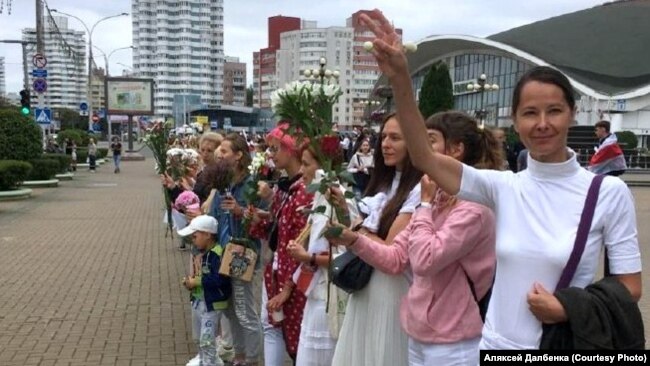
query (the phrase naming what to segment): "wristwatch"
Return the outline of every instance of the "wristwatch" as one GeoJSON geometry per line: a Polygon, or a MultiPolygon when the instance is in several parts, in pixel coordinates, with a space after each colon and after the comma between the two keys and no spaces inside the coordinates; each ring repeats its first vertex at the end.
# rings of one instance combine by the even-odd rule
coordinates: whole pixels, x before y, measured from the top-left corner
{"type": "Polygon", "coordinates": [[[431,203],[427,202],[421,202],[415,207],[416,209],[416,210],[422,207],[431,209],[432,207],[431,203]]]}

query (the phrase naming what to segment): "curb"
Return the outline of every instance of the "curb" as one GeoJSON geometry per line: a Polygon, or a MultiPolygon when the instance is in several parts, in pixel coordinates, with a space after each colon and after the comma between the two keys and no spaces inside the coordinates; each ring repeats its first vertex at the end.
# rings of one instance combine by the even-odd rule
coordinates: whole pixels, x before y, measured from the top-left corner
{"type": "Polygon", "coordinates": [[[22,186],[33,188],[45,188],[58,187],[59,181],[58,179],[51,179],[49,180],[25,181],[22,184],[22,186]]]}
{"type": "Polygon", "coordinates": [[[74,176],[74,174],[70,172],[67,173],[57,174],[54,177],[60,181],[69,181],[73,180],[74,176]]]}
{"type": "Polygon", "coordinates": [[[15,190],[7,191],[0,191],[0,201],[5,201],[25,199],[30,198],[32,193],[32,190],[28,188],[20,188],[15,190]]]}

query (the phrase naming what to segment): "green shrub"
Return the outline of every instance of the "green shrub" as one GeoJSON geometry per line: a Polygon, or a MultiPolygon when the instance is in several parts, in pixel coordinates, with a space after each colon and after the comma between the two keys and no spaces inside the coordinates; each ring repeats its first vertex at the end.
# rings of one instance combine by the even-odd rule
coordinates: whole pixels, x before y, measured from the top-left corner
{"type": "Polygon", "coordinates": [[[49,180],[53,178],[59,171],[59,161],[51,159],[34,159],[28,162],[32,165],[32,169],[26,180],[32,181],[37,180],[49,180]]]}
{"type": "Polygon", "coordinates": [[[4,191],[16,188],[25,181],[32,169],[32,167],[30,163],[24,161],[10,160],[0,160],[0,191],[4,191]]]}
{"type": "Polygon", "coordinates": [[[636,135],[632,132],[630,131],[619,131],[615,133],[618,140],[618,142],[622,149],[633,149],[637,148],[638,144],[638,139],[636,135]]]}
{"type": "Polygon", "coordinates": [[[106,157],[108,154],[108,148],[97,148],[97,159],[101,159],[106,158],[106,157]]]}
{"type": "Polygon", "coordinates": [[[42,156],[43,159],[51,159],[57,161],[59,165],[57,173],[66,173],[68,170],[72,161],[72,159],[70,155],[54,153],[47,153],[42,156]]]}
{"type": "Polygon", "coordinates": [[[28,161],[40,157],[43,151],[42,140],[42,133],[41,129],[31,117],[24,116],[17,110],[11,108],[9,109],[0,109],[0,160],[13,160],[28,161]]]}
{"type": "Polygon", "coordinates": [[[78,147],[83,146],[87,146],[89,142],[90,136],[86,131],[75,129],[67,129],[59,132],[57,136],[57,141],[59,145],[63,148],[65,148],[65,140],[69,139],[75,143],[78,147]]]}
{"type": "Polygon", "coordinates": [[[88,156],[88,152],[87,148],[78,148],[76,149],[77,159],[77,163],[86,163],[86,162],[88,156]]]}

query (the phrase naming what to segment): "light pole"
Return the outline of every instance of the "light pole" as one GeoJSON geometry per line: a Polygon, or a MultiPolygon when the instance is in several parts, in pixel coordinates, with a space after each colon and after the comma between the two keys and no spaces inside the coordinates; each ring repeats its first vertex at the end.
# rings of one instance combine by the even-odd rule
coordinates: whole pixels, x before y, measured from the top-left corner
{"type": "MultiPolygon", "coordinates": [[[[107,91],[106,85],[108,76],[110,78],[109,66],[110,58],[116,51],[128,49],[132,49],[135,47],[131,45],[131,46],[122,47],[112,50],[107,56],[106,53],[96,46],[92,46],[96,49],[101,52],[104,58],[105,64],[104,91],[107,91]]],[[[110,144],[112,137],[112,123],[111,123],[108,111],[108,95],[105,94],[104,109],[104,114],[105,120],[107,124],[107,139],[110,144]]]]}
{"type": "Polygon", "coordinates": [[[91,131],[92,129],[92,115],[93,107],[91,104],[91,88],[92,70],[93,58],[92,47],[93,49],[92,40],[92,34],[96,26],[101,22],[109,19],[124,16],[130,15],[126,12],[118,14],[105,17],[95,22],[92,27],[89,28],[82,19],[76,16],[60,11],[56,9],[52,9],[49,11],[71,17],[78,20],[84,27],[88,34],[88,69],[87,92],[87,100],[86,102],[88,106],[88,130],[91,131]]]}
{"type": "Polygon", "coordinates": [[[366,99],[368,100],[363,100],[359,103],[364,107],[364,111],[363,115],[367,125],[370,126],[371,124],[372,119],[370,118],[375,109],[381,105],[381,101],[377,100],[376,100],[366,99]]]}
{"type": "Polygon", "coordinates": [[[499,90],[499,85],[495,83],[493,84],[487,83],[487,77],[485,74],[481,74],[476,82],[472,82],[467,85],[467,90],[472,91],[481,92],[479,97],[480,101],[480,109],[475,112],[477,117],[480,123],[480,127],[483,128],[485,122],[484,120],[487,115],[487,111],[484,110],[484,91],[488,91],[492,90],[495,91],[499,90]]]}
{"type": "MultiPolygon", "coordinates": [[[[340,73],[337,69],[333,71],[325,68],[327,61],[325,57],[320,57],[319,62],[319,69],[307,69],[303,71],[303,75],[308,79],[314,79],[320,82],[321,91],[326,79],[329,85],[330,80],[334,80],[339,78],[340,73]]],[[[332,113],[330,109],[328,116],[330,123],[334,123],[332,113]]]]}

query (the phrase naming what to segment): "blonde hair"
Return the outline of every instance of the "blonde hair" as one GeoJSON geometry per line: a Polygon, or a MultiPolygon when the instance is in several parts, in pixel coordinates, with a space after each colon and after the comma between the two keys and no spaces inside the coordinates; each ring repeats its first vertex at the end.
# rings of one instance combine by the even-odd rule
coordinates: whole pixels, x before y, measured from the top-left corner
{"type": "Polygon", "coordinates": [[[201,136],[199,140],[199,146],[205,142],[212,142],[218,147],[224,139],[224,136],[218,133],[214,132],[206,132],[201,135],[201,136]]]}

